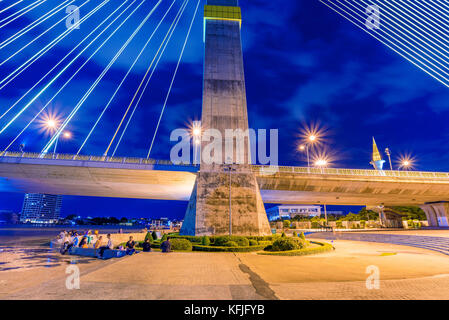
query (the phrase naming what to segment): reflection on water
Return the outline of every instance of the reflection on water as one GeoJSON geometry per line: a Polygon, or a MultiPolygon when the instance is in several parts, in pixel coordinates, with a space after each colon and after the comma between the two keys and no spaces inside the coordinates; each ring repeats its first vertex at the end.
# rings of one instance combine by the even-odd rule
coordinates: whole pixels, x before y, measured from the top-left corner
{"type": "Polygon", "coordinates": [[[4,246],[0,248],[0,272],[5,271],[36,268],[39,267],[52,268],[66,264],[85,264],[97,259],[88,257],[75,257],[67,255],[61,255],[58,250],[42,247],[24,247],[4,246]]]}

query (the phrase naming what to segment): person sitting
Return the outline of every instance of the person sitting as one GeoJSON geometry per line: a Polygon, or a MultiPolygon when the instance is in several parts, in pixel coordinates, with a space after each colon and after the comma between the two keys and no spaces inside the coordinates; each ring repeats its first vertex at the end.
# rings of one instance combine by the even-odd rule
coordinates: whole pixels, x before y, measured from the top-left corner
{"type": "Polygon", "coordinates": [[[147,238],[142,245],[143,249],[143,252],[151,252],[151,244],[148,238],[147,238]]]}
{"type": "Polygon", "coordinates": [[[135,251],[135,240],[134,242],[132,235],[131,237],[130,235],[129,240],[126,244],[126,254],[128,255],[132,255],[135,251]]]}
{"type": "Polygon", "coordinates": [[[102,243],[102,237],[101,235],[95,243],[94,246],[95,250],[96,248],[95,252],[97,253],[97,256],[98,258],[98,253],[96,252],[99,252],[97,250],[101,247],[102,243]]]}
{"type": "Polygon", "coordinates": [[[85,234],[85,237],[84,235],[80,241],[78,246],[81,248],[87,247],[87,237],[85,234]]]}
{"type": "Polygon", "coordinates": [[[171,246],[170,237],[168,237],[166,238],[168,239],[163,242],[162,243],[160,247],[161,247],[162,252],[166,253],[171,252],[171,246]]]}
{"type": "Polygon", "coordinates": [[[60,253],[64,255],[64,254],[68,252],[73,245],[73,241],[71,235],[68,233],[67,233],[64,238],[62,244],[63,242],[63,244],[61,248],[60,253]]]}
{"type": "Polygon", "coordinates": [[[106,250],[111,250],[113,249],[113,245],[111,237],[111,234],[107,234],[108,241],[106,246],[101,246],[99,249],[99,255],[102,259],[103,258],[105,249],[106,250]]]}

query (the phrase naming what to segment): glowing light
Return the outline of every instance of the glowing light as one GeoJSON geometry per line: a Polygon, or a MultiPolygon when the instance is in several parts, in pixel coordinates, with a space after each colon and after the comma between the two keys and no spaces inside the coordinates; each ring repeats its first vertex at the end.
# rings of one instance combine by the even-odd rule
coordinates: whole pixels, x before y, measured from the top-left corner
{"type": "Polygon", "coordinates": [[[398,168],[404,170],[411,170],[415,169],[416,158],[414,157],[410,154],[403,154],[405,155],[400,155],[400,156],[396,161],[398,164],[398,168]]]}
{"type": "Polygon", "coordinates": [[[73,135],[69,132],[67,131],[63,133],[63,137],[67,139],[70,139],[72,136],[73,135]]]}
{"type": "Polygon", "coordinates": [[[320,149],[322,150],[315,151],[313,155],[312,154],[312,159],[311,163],[313,163],[313,166],[322,168],[331,166],[334,162],[336,158],[336,157],[333,152],[330,151],[326,149],[326,150],[320,149]]]}
{"type": "Polygon", "coordinates": [[[201,137],[202,133],[201,121],[200,121],[194,120],[196,121],[191,121],[189,125],[188,124],[188,128],[190,132],[191,137],[194,138],[194,143],[196,143],[196,139],[197,140],[201,137]]]}
{"type": "Polygon", "coordinates": [[[322,146],[325,141],[325,138],[327,134],[327,129],[318,123],[312,123],[310,124],[304,124],[300,130],[299,137],[300,139],[299,144],[299,150],[303,151],[306,147],[305,146],[307,145],[311,147],[318,147],[322,146]]]}
{"type": "Polygon", "coordinates": [[[39,129],[39,133],[43,133],[46,135],[51,135],[55,133],[58,129],[60,125],[61,121],[60,117],[56,112],[52,111],[48,111],[44,113],[43,113],[41,117],[39,118],[37,122],[39,129]]]}
{"type": "Polygon", "coordinates": [[[49,119],[46,123],[47,127],[51,128],[53,128],[51,129],[56,128],[56,121],[52,119],[49,119]]]}
{"type": "Polygon", "coordinates": [[[319,159],[315,161],[315,166],[322,167],[328,166],[327,165],[328,163],[326,159],[319,159]]]}

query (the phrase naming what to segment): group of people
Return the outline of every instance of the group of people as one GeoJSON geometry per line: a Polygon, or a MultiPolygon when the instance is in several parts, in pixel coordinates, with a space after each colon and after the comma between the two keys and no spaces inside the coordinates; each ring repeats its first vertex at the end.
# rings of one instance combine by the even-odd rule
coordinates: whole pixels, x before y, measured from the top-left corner
{"type": "MultiPolygon", "coordinates": [[[[98,229],[93,232],[90,230],[86,231],[82,236],[76,230],[68,231],[63,230],[58,236],[57,240],[61,245],[60,254],[66,254],[72,247],[87,248],[92,248],[97,249],[97,257],[104,258],[104,251],[115,249],[111,238],[111,234],[107,234],[107,240],[106,245],[103,240],[103,236],[99,235],[98,229]]],[[[125,248],[118,248],[121,249],[125,249],[127,255],[133,255],[136,251],[136,243],[131,235],[126,243],[125,248]]],[[[171,244],[170,239],[168,236],[167,239],[162,242],[160,247],[162,252],[171,252],[171,244]]],[[[142,252],[151,252],[151,242],[146,238],[142,245],[142,252]]]]}
{"type": "Polygon", "coordinates": [[[98,229],[93,232],[90,230],[86,231],[83,235],[79,235],[77,231],[70,231],[68,232],[64,230],[59,234],[57,238],[57,242],[61,243],[60,254],[66,254],[70,249],[74,247],[85,248],[91,248],[98,249],[98,256],[103,257],[105,250],[109,249],[113,249],[113,244],[110,233],[107,236],[107,242],[105,245],[103,242],[103,236],[99,235],[98,229]]]}

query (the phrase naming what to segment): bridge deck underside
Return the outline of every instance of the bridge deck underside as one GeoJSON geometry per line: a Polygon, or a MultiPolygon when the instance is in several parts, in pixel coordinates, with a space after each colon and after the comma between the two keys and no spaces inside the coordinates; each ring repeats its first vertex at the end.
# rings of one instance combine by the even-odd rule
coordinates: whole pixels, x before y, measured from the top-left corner
{"type": "MultiPolygon", "coordinates": [[[[195,169],[187,166],[170,166],[117,164],[83,161],[9,159],[8,161],[0,161],[0,192],[27,192],[86,196],[175,200],[188,200],[192,191],[195,180],[195,169]]],[[[358,205],[417,205],[429,202],[449,200],[449,179],[428,179],[389,177],[370,177],[342,175],[301,174],[280,172],[270,175],[255,173],[265,203],[306,204],[319,203],[324,204],[358,205]]]]}

